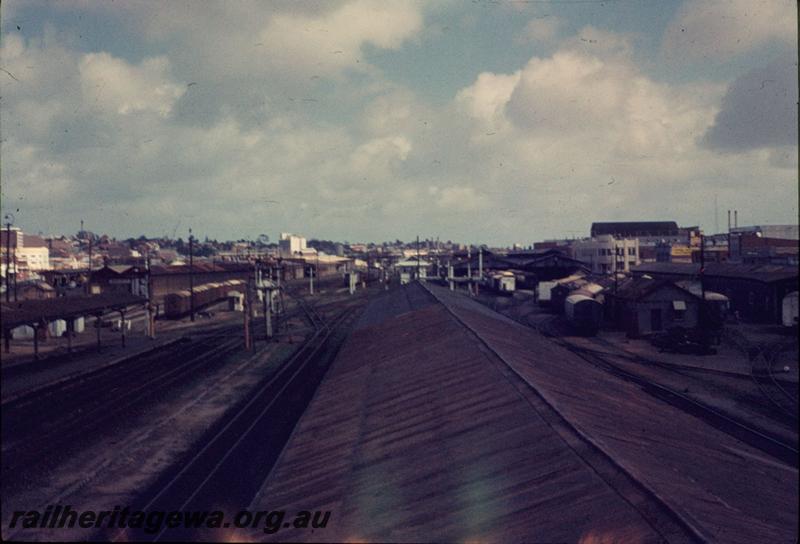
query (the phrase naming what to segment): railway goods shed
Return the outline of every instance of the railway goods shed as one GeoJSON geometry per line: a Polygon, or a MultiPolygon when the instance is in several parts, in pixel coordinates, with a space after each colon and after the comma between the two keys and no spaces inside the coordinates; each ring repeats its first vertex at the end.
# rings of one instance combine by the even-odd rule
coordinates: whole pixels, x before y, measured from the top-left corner
{"type": "Polygon", "coordinates": [[[683,542],[697,541],[719,542],[792,541],[797,537],[797,471],[630,384],[589,365],[536,332],[444,288],[412,283],[376,299],[340,352],[251,506],[250,510],[331,511],[326,528],[284,528],[274,534],[238,532],[234,537],[287,541],[683,542]],[[420,289],[430,289],[427,299],[420,289]]]}
{"type": "MultiPolygon", "coordinates": [[[[798,268],[794,266],[770,265],[752,265],[732,263],[707,263],[703,275],[706,289],[723,294],[730,300],[730,310],[739,312],[742,318],[750,322],[782,324],[782,300],[787,294],[798,290],[798,268]]],[[[648,263],[632,268],[633,277],[649,276],[656,279],[683,280],[700,280],[700,265],[696,263],[648,263]]]]}

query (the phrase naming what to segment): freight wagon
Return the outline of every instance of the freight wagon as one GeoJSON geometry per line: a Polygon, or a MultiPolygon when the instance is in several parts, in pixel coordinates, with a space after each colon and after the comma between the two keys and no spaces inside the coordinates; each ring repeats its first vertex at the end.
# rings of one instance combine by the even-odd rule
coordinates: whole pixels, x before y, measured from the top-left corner
{"type": "Polygon", "coordinates": [[[551,299],[551,292],[552,288],[559,284],[554,281],[543,281],[538,283],[537,290],[537,295],[538,301],[540,306],[546,306],[550,305],[551,299]]]}
{"type": "MultiPolygon", "coordinates": [[[[241,280],[231,280],[219,283],[209,283],[198,286],[194,288],[194,310],[196,311],[204,307],[219,301],[226,299],[231,291],[242,291],[245,287],[245,282],[241,280]]],[[[165,295],[164,300],[164,315],[168,318],[179,318],[188,314],[192,310],[191,294],[189,290],[184,290],[165,295]]]]}
{"type": "Polygon", "coordinates": [[[489,279],[491,289],[495,292],[502,295],[512,295],[515,290],[516,284],[516,279],[514,273],[507,271],[503,271],[491,275],[489,279]]]}
{"type": "Polygon", "coordinates": [[[567,320],[574,329],[580,334],[588,336],[593,336],[599,331],[603,310],[602,303],[586,294],[571,294],[565,299],[564,306],[564,310],[567,320]]]}

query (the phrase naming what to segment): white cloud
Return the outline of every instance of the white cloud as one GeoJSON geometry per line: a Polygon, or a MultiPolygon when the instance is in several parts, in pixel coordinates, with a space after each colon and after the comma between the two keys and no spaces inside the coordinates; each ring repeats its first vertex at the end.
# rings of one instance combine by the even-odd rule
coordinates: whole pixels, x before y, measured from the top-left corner
{"type": "Polygon", "coordinates": [[[630,41],[624,37],[585,28],[550,56],[532,58],[521,71],[508,74],[482,73],[472,85],[459,92],[454,104],[473,121],[473,134],[483,133],[491,123],[505,122],[503,134],[472,140],[477,160],[471,161],[473,175],[490,199],[490,209],[499,212],[498,228],[505,229],[503,221],[523,221],[532,229],[550,229],[558,217],[597,219],[635,219],[645,217],[664,217],[686,222],[697,222],[697,205],[688,213],[683,195],[720,195],[722,202],[747,202],[755,188],[747,186],[748,176],[759,174],[770,179],[771,197],[761,196],[753,210],[763,218],[770,208],[781,209],[780,201],[796,195],[796,184],[790,180],[781,157],[771,153],[720,157],[697,144],[714,122],[726,85],[702,82],[674,86],[648,78],[632,60],[630,41]],[[590,47],[582,40],[596,40],[590,47]]]}
{"type": "Polygon", "coordinates": [[[486,198],[471,187],[455,186],[450,186],[442,189],[438,191],[438,198],[436,202],[439,207],[456,213],[477,211],[485,208],[489,205],[486,198]]]}
{"type": "Polygon", "coordinates": [[[400,161],[406,160],[411,149],[411,143],[404,136],[394,136],[372,139],[362,144],[355,149],[351,157],[351,165],[355,176],[373,176],[383,180],[391,177],[393,167],[400,161]]]}
{"type": "Polygon", "coordinates": [[[480,121],[482,129],[496,129],[501,128],[506,124],[504,109],[518,85],[521,77],[521,70],[511,74],[497,74],[486,72],[480,74],[474,84],[459,91],[456,97],[456,103],[461,110],[474,119],[480,121]]]}
{"type": "Polygon", "coordinates": [[[416,102],[412,94],[405,90],[396,90],[376,97],[365,106],[362,116],[361,125],[367,134],[382,135],[396,133],[400,130],[411,130],[417,119],[424,116],[422,109],[416,102]]]}
{"type": "Polygon", "coordinates": [[[179,85],[169,78],[169,61],[164,57],[144,59],[138,66],[134,66],[121,59],[115,58],[107,53],[92,53],[84,56],[80,62],[79,69],[84,98],[87,103],[104,111],[125,115],[135,113],[155,113],[163,118],[169,115],[175,103],[186,92],[186,87],[179,85]]]}
{"type": "Polygon", "coordinates": [[[526,25],[518,41],[522,43],[531,42],[549,43],[553,41],[557,36],[562,24],[561,20],[557,17],[549,15],[547,16],[540,16],[530,20],[526,25]]]}
{"type": "Polygon", "coordinates": [[[24,41],[13,33],[2,39],[2,65],[20,81],[3,76],[3,202],[24,202],[21,223],[31,216],[61,232],[79,216],[118,235],[160,234],[176,225],[205,224],[213,236],[238,237],[287,229],[337,239],[405,238],[428,232],[443,238],[524,241],[582,230],[594,219],[661,217],[697,224],[704,201],[717,192],[721,206],[752,202],[752,215],[791,210],[796,197],[796,148],[742,149],[724,156],[697,144],[718,117],[727,85],[712,83],[668,84],[644,73],[635,61],[631,38],[587,26],[566,40],[553,40],[534,57],[503,72],[481,71],[447,103],[431,103],[360,58],[369,48],[397,49],[422,34],[422,4],[369,2],[189,4],[176,2],[159,9],[129,3],[119,8],[137,20],[153,58],[81,52],[56,41],[24,41]],[[769,192],[753,185],[752,179],[764,180],[769,192]]]}
{"type": "Polygon", "coordinates": [[[330,73],[346,68],[360,68],[359,64],[366,63],[363,59],[363,45],[368,44],[385,49],[395,49],[421,29],[422,19],[420,12],[412,3],[378,2],[371,0],[355,0],[330,13],[320,16],[285,14],[275,15],[260,35],[259,41],[264,44],[267,56],[266,61],[291,70],[299,70],[305,73],[330,73]]]}
{"type": "Polygon", "coordinates": [[[663,44],[664,53],[675,60],[726,59],[771,41],[782,42],[796,48],[797,18],[797,4],[789,0],[689,0],[683,4],[664,33],[663,44]]]}

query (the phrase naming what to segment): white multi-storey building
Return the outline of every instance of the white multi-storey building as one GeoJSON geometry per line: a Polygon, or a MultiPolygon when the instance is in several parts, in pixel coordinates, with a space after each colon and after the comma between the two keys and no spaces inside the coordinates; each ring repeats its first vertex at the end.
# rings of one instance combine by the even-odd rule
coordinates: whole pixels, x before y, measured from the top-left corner
{"type": "Polygon", "coordinates": [[[588,264],[591,268],[592,273],[601,274],[609,274],[620,271],[628,272],[632,266],[640,264],[639,247],[639,239],[633,238],[617,239],[610,235],[602,235],[591,239],[574,241],[572,246],[574,258],[588,264]]]}
{"type": "MultiPolygon", "coordinates": [[[[11,257],[16,261],[16,270],[22,274],[50,269],[49,250],[43,239],[38,236],[24,234],[21,229],[12,227],[10,234],[11,257]]],[[[6,274],[6,264],[8,260],[7,255],[9,243],[8,229],[2,229],[2,236],[0,236],[0,273],[4,278],[6,274]]],[[[15,265],[13,261],[9,266],[13,275],[15,265]]]]}
{"type": "Polygon", "coordinates": [[[293,255],[298,253],[302,253],[307,249],[306,242],[306,238],[289,233],[280,233],[279,247],[282,255],[293,255]]]}
{"type": "Polygon", "coordinates": [[[49,249],[45,241],[40,236],[24,234],[23,237],[23,243],[22,247],[17,249],[17,259],[26,261],[28,266],[28,270],[33,271],[50,270],[49,253],[49,249]]]}

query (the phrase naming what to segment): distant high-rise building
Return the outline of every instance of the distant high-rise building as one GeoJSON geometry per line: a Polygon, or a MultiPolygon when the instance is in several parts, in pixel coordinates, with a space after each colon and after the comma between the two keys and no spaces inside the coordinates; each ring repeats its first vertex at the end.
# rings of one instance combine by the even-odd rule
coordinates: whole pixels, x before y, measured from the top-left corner
{"type": "Polygon", "coordinates": [[[306,238],[289,233],[281,233],[280,235],[279,246],[281,254],[286,255],[293,255],[297,253],[301,253],[307,249],[306,238]]]}
{"type": "Polygon", "coordinates": [[[574,258],[590,265],[592,273],[601,274],[609,274],[622,271],[629,272],[631,267],[640,264],[639,249],[639,241],[635,238],[616,238],[608,234],[598,236],[588,240],[577,240],[573,242],[572,249],[574,258]]]}

